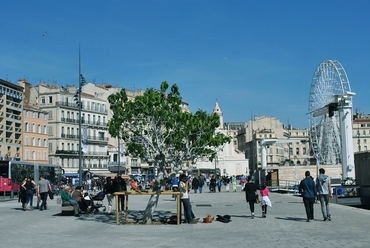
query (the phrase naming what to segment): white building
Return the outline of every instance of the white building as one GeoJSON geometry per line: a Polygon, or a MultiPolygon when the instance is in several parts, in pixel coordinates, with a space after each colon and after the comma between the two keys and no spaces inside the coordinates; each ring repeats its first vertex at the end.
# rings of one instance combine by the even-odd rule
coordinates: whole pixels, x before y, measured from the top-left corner
{"type": "Polygon", "coordinates": [[[195,166],[197,168],[207,168],[211,169],[216,167],[220,169],[221,175],[230,175],[228,176],[237,175],[249,175],[249,161],[245,158],[245,154],[241,151],[237,149],[237,140],[238,128],[244,124],[240,123],[224,123],[223,118],[223,114],[220,108],[218,103],[216,102],[213,112],[218,114],[220,118],[220,125],[215,132],[220,132],[233,138],[231,142],[225,144],[222,150],[218,152],[216,161],[211,162],[209,161],[198,161],[195,166]]]}

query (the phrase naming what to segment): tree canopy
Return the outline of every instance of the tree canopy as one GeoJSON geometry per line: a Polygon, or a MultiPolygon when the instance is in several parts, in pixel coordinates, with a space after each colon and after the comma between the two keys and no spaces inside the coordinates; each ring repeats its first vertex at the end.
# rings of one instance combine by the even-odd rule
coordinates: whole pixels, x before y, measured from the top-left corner
{"type": "Polygon", "coordinates": [[[193,114],[187,111],[182,108],[183,103],[178,86],[175,84],[170,87],[167,82],[162,82],[159,90],[152,88],[148,88],[143,95],[137,96],[133,99],[129,99],[126,93],[126,88],[109,96],[108,99],[113,116],[108,123],[108,131],[112,136],[123,140],[125,144],[125,155],[133,157],[138,157],[144,159],[155,166],[163,172],[165,167],[173,167],[181,168],[185,162],[193,164],[200,158],[205,158],[212,161],[215,157],[217,150],[222,148],[225,143],[231,141],[231,137],[225,135],[219,132],[215,132],[220,123],[219,117],[216,113],[208,114],[204,110],[199,110],[193,114]]]}

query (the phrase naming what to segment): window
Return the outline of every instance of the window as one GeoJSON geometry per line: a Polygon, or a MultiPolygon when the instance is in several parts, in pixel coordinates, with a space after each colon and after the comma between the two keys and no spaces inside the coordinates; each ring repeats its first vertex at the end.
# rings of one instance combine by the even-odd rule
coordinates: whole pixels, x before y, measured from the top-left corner
{"type": "Polygon", "coordinates": [[[47,126],[45,124],[43,130],[44,132],[42,133],[47,134],[47,126]]]}
{"type": "Polygon", "coordinates": [[[38,137],[38,146],[41,147],[42,146],[41,141],[40,137],[39,139],[38,137]]]}
{"type": "Polygon", "coordinates": [[[46,139],[44,139],[44,147],[48,147],[48,143],[46,139]]]}
{"type": "Polygon", "coordinates": [[[49,96],[49,103],[52,104],[53,103],[53,99],[52,96],[49,96]]]}
{"type": "Polygon", "coordinates": [[[367,142],[367,140],[365,138],[363,142],[366,144],[367,142]]]}
{"type": "Polygon", "coordinates": [[[52,111],[51,109],[48,113],[48,119],[53,119],[52,111]]]}
{"type": "Polygon", "coordinates": [[[31,131],[30,130],[30,128],[29,123],[26,122],[25,126],[27,127],[25,127],[27,132],[31,131]]]}
{"type": "Polygon", "coordinates": [[[36,159],[41,160],[42,159],[41,155],[41,151],[38,151],[38,158],[36,159]]]}
{"type": "Polygon", "coordinates": [[[35,160],[36,158],[36,152],[34,151],[32,151],[32,160],[35,160]]]}
{"type": "Polygon", "coordinates": [[[45,98],[46,97],[41,97],[41,104],[45,104],[46,103],[45,98]]]}
{"type": "Polygon", "coordinates": [[[30,111],[26,110],[26,117],[29,117],[29,112],[30,111]]]}
{"type": "Polygon", "coordinates": [[[29,160],[30,158],[30,156],[29,151],[26,151],[26,160],[29,160]]]}
{"type": "Polygon", "coordinates": [[[35,125],[36,124],[32,123],[31,128],[31,132],[35,132],[35,125]]]}
{"type": "Polygon", "coordinates": [[[26,136],[25,139],[25,145],[28,146],[29,144],[29,137],[26,136]]]}
{"type": "Polygon", "coordinates": [[[42,133],[41,126],[39,123],[38,128],[38,133],[42,133]]]}
{"type": "Polygon", "coordinates": [[[32,138],[32,145],[35,146],[36,145],[35,142],[35,138],[32,138]]]}
{"type": "Polygon", "coordinates": [[[48,132],[48,135],[52,136],[53,134],[53,128],[51,126],[47,128],[48,132]]]}
{"type": "Polygon", "coordinates": [[[298,152],[300,152],[299,148],[296,148],[296,155],[297,155],[301,154],[298,152]]]}

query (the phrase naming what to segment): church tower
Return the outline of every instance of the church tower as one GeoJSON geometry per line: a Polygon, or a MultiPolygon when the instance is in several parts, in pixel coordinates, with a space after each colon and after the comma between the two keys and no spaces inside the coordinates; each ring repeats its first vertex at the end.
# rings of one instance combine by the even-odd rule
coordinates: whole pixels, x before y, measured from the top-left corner
{"type": "Polygon", "coordinates": [[[215,113],[219,116],[220,120],[220,124],[218,128],[218,129],[222,130],[224,125],[223,118],[223,114],[218,104],[218,103],[217,101],[213,110],[213,113],[215,113]]]}

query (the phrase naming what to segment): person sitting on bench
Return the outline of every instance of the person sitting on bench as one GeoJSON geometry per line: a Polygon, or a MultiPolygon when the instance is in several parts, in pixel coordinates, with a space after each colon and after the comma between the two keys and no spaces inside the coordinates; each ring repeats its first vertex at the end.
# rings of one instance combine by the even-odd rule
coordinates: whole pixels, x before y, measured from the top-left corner
{"type": "Polygon", "coordinates": [[[66,186],[64,191],[62,192],[61,197],[62,202],[62,206],[73,206],[74,214],[77,217],[79,217],[79,211],[78,213],[79,208],[76,201],[72,199],[71,192],[71,188],[68,186],[66,186]]]}
{"type": "Polygon", "coordinates": [[[72,194],[72,199],[73,199],[78,203],[79,207],[82,212],[88,213],[88,212],[91,208],[86,201],[83,196],[81,190],[81,186],[76,186],[75,190],[72,194]]]}

